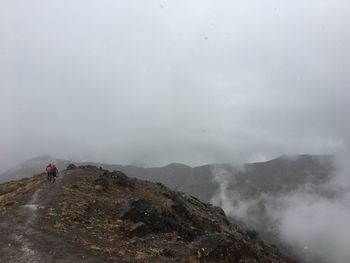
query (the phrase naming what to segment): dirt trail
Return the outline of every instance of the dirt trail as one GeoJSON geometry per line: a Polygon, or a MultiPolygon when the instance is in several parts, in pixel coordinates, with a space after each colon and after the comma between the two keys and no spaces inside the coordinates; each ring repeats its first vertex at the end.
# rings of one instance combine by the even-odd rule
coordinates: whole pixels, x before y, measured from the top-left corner
{"type": "Polygon", "coordinates": [[[40,214],[50,203],[53,197],[59,193],[59,189],[60,179],[55,183],[45,182],[35,189],[24,196],[23,200],[19,202],[9,214],[0,219],[0,262],[28,262],[26,263],[43,262],[47,263],[56,262],[104,262],[106,261],[84,249],[73,245],[62,238],[50,233],[46,232],[40,228],[38,220],[40,214]]]}

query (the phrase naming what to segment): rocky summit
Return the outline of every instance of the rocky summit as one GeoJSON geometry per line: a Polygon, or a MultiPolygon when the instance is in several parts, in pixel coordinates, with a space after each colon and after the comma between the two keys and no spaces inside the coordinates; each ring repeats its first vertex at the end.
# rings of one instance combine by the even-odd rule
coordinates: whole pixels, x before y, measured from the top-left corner
{"type": "Polygon", "coordinates": [[[203,202],[195,197],[171,190],[160,183],[153,183],[129,177],[120,171],[111,172],[94,166],[71,166],[61,173],[56,183],[47,182],[44,174],[18,181],[14,181],[0,185],[1,218],[0,223],[0,262],[248,262],[291,262],[297,262],[280,253],[277,248],[270,246],[242,231],[228,221],[222,209],[203,202]]]}

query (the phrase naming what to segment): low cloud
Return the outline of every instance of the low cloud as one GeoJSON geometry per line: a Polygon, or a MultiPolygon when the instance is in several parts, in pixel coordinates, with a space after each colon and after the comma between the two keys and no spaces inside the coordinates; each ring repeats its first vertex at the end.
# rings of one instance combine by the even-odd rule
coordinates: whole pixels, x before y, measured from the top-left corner
{"type": "Polygon", "coordinates": [[[220,189],[212,199],[212,203],[222,206],[226,213],[240,222],[244,222],[249,229],[254,229],[263,234],[271,241],[277,242],[288,251],[299,257],[306,262],[324,262],[345,263],[349,262],[350,254],[348,247],[350,240],[350,230],[347,225],[350,217],[350,191],[347,164],[340,162],[342,158],[338,158],[338,164],[342,164],[332,176],[330,180],[319,185],[315,185],[306,183],[297,189],[286,193],[270,194],[261,193],[259,197],[251,199],[241,195],[240,189],[228,190],[228,185],[235,181],[235,175],[224,169],[213,169],[214,180],[220,184],[220,189]]]}

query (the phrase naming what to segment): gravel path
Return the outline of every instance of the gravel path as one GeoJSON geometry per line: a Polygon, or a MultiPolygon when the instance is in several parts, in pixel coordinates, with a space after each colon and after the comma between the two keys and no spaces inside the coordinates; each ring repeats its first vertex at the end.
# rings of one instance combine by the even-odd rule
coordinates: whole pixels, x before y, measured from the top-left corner
{"type": "Polygon", "coordinates": [[[105,260],[80,247],[78,247],[53,234],[40,229],[38,217],[40,216],[40,212],[47,206],[54,195],[60,194],[58,190],[58,184],[60,184],[60,179],[55,183],[45,182],[36,189],[26,194],[23,199],[9,213],[6,217],[0,218],[0,262],[12,263],[13,262],[25,262],[30,263],[39,262],[43,262],[47,263],[56,262],[66,263],[71,262],[107,262],[105,260]]]}

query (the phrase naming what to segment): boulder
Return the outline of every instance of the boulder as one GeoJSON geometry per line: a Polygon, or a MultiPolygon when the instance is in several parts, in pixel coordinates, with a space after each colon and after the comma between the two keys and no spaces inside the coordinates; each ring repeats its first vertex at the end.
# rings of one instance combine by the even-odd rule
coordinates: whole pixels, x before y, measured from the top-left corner
{"type": "Polygon", "coordinates": [[[141,222],[149,227],[154,233],[169,232],[171,231],[171,226],[168,225],[162,216],[158,211],[154,209],[152,205],[152,201],[147,199],[142,198],[138,200],[134,201],[130,204],[129,208],[120,218],[124,220],[127,219],[137,223],[141,222]]]}
{"type": "Polygon", "coordinates": [[[197,252],[197,257],[202,260],[223,259],[227,259],[231,257],[234,250],[234,240],[229,235],[218,233],[214,234],[207,234],[200,237],[192,244],[194,248],[197,252]]]}

